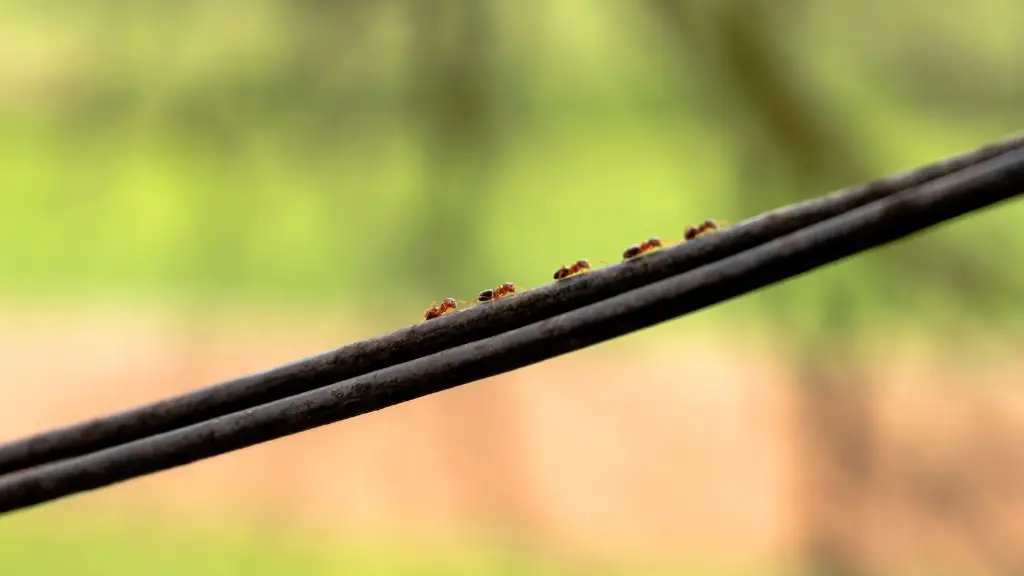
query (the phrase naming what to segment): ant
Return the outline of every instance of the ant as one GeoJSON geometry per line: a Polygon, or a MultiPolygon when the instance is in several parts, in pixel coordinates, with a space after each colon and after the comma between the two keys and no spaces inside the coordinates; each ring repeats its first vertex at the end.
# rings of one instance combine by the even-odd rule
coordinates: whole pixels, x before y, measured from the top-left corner
{"type": "Polygon", "coordinates": [[[661,248],[663,245],[659,238],[655,237],[640,244],[635,244],[629,247],[623,254],[623,260],[627,260],[657,248],[661,248]]]}
{"type": "Polygon", "coordinates": [[[478,302],[485,302],[495,300],[516,292],[516,288],[514,284],[509,282],[505,282],[496,288],[492,289],[486,289],[479,294],[476,300],[478,302]]]}
{"type": "Polygon", "coordinates": [[[569,266],[562,265],[554,274],[554,280],[561,280],[568,277],[590,269],[590,265],[588,261],[584,259],[582,259],[569,266]]]}
{"type": "Polygon", "coordinates": [[[451,298],[445,298],[440,305],[432,304],[425,312],[424,322],[441,316],[448,312],[457,308],[457,303],[455,299],[451,298]]]}
{"type": "Polygon", "coordinates": [[[687,225],[684,235],[684,240],[691,240],[703,234],[720,229],[718,225],[713,219],[708,219],[696,227],[687,225]]]}

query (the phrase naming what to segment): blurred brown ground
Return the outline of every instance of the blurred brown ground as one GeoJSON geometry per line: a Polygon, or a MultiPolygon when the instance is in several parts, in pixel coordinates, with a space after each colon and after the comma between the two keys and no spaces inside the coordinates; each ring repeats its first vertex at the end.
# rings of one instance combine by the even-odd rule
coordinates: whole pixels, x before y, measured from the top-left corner
{"type": "MultiPolygon", "coordinates": [[[[820,391],[804,385],[783,351],[764,340],[698,334],[665,340],[659,332],[606,345],[359,418],[69,500],[57,505],[100,513],[145,509],[191,518],[238,514],[347,532],[524,535],[547,546],[588,554],[781,558],[808,555],[871,567],[920,566],[922,559],[971,571],[1024,569],[1024,391],[1024,357],[992,346],[973,360],[909,345],[897,350],[885,342],[852,372],[838,365],[830,376],[841,381],[820,391]]],[[[4,440],[166,396],[319,352],[372,332],[358,327],[339,328],[329,315],[307,320],[262,315],[216,318],[193,325],[155,313],[98,309],[91,312],[3,312],[0,324],[0,438],[4,440]]]]}

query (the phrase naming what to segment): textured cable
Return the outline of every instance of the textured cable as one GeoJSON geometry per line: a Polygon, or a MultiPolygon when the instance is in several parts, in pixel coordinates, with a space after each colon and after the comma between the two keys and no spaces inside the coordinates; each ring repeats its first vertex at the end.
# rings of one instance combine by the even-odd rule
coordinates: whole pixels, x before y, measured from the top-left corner
{"type": "MultiPolygon", "coordinates": [[[[1024,146],[1024,135],[1017,135],[982,148],[892,176],[763,214],[697,242],[683,244],[646,255],[642,258],[596,270],[571,282],[552,283],[517,295],[349,345],[299,361],[133,409],[46,432],[0,445],[0,475],[116,446],[298,394],[531,324],[721,259],[895,193],[966,168],[1024,146]]],[[[682,236],[684,224],[680,224],[678,235],[682,236]]]]}
{"type": "MultiPolygon", "coordinates": [[[[518,368],[602,342],[744,294],[903,237],[958,216],[1020,195],[1024,190],[1024,150],[1018,149],[931,181],[882,198],[724,258],[528,325],[300,394],[65,461],[48,464],[0,478],[0,512],[7,512],[203,459],[376,410],[518,368]]],[[[688,249],[695,254],[708,253],[715,236],[695,240],[688,249]]],[[[656,257],[629,262],[620,269],[644,269],[656,266],[656,257]]],[[[588,283],[587,276],[567,280],[559,291],[588,283]]]]}

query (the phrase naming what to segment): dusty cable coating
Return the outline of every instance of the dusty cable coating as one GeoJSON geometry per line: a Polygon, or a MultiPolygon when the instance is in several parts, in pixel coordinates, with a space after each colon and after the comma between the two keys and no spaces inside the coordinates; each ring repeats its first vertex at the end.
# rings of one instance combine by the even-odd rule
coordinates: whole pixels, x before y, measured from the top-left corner
{"type": "Polygon", "coordinates": [[[456,314],[450,314],[289,364],[104,417],[97,418],[0,445],[0,474],[86,454],[294,395],[526,325],[680,273],[736,253],[907,188],[952,173],[1017,148],[1024,147],[1024,135],[1019,134],[1002,141],[922,167],[763,214],[697,242],[671,247],[633,260],[596,270],[570,283],[550,284],[456,314]]]}
{"type": "Polygon", "coordinates": [[[181,465],[373,411],[577,350],[741,295],[897,239],[971,211],[1020,195],[1024,190],[1024,150],[1017,150],[970,168],[890,196],[713,263],[539,322],[325,387],[145,439],[0,478],[0,514],[181,465]]]}

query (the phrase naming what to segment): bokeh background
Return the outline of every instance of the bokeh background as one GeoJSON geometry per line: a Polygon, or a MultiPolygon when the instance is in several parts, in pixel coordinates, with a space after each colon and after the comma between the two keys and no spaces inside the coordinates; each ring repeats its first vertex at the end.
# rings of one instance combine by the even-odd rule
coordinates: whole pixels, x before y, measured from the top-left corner
{"type": "MultiPolygon", "coordinates": [[[[711,217],[737,222],[769,208],[952,155],[1017,132],[1024,124],[1024,39],[1019,1],[933,2],[754,0],[573,2],[248,0],[215,2],[6,0],[0,4],[0,441],[132,406],[302,357],[416,322],[432,299],[464,298],[504,281],[538,287],[562,264],[583,257],[612,262],[626,246],[653,235],[678,239],[686,225],[711,217]]],[[[356,419],[0,519],[0,574],[337,574],[691,573],[696,574],[1004,574],[1024,571],[1024,265],[1024,203],[990,210],[761,292],[588,350],[356,419]]]]}

